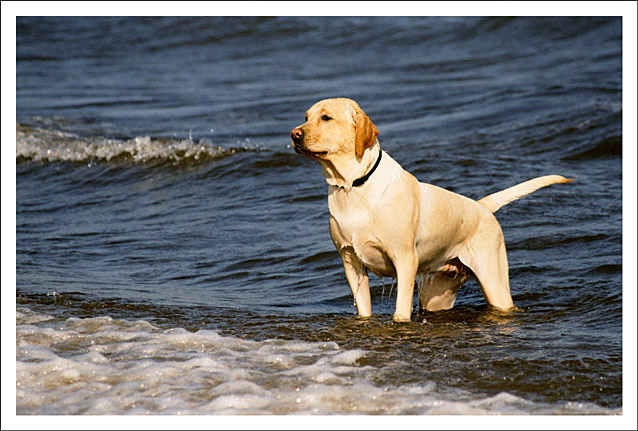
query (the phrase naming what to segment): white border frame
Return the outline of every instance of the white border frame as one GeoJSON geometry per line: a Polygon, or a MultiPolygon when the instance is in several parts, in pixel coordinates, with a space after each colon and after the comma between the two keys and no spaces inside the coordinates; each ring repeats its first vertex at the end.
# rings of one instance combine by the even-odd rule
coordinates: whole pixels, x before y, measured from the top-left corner
{"type": "Polygon", "coordinates": [[[2,302],[2,429],[163,429],[180,428],[203,429],[388,429],[461,428],[484,429],[636,429],[636,286],[636,173],[636,119],[638,115],[636,108],[636,27],[637,3],[632,1],[551,2],[297,2],[15,2],[2,1],[2,36],[2,158],[2,302]],[[348,16],[412,16],[416,15],[441,16],[621,16],[623,21],[623,269],[623,416],[508,416],[504,417],[440,416],[322,416],[309,418],[296,416],[246,416],[188,416],[184,417],[164,416],[133,417],[127,416],[15,416],[15,291],[9,287],[15,286],[15,194],[16,186],[14,152],[16,110],[15,45],[17,16],[111,16],[115,15],[146,16],[150,10],[153,15],[201,16],[208,15],[245,16],[244,11],[250,11],[252,16],[348,16]]]}

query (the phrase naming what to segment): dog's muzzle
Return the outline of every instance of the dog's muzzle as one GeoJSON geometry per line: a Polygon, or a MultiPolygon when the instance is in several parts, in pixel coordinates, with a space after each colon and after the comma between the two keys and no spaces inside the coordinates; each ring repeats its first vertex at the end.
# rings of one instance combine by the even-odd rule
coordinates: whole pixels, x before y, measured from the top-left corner
{"type": "Polygon", "coordinates": [[[299,128],[294,128],[290,133],[291,138],[293,142],[293,147],[295,151],[299,154],[301,154],[307,151],[303,144],[304,137],[304,133],[303,129],[299,128]]]}
{"type": "Polygon", "coordinates": [[[328,154],[328,151],[312,151],[305,147],[304,141],[305,135],[303,129],[299,128],[295,128],[290,133],[293,143],[293,147],[296,153],[315,159],[322,158],[328,154]]]}

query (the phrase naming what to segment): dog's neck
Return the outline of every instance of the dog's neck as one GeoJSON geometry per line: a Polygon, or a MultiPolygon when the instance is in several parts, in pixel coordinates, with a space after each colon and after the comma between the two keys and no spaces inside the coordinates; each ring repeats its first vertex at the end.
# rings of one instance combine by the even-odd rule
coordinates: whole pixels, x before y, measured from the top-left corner
{"type": "Polygon", "coordinates": [[[320,160],[322,167],[322,173],[329,185],[343,189],[348,190],[364,183],[372,173],[380,161],[381,153],[380,145],[377,140],[375,144],[365,150],[363,156],[358,160],[350,154],[344,155],[336,155],[327,160],[320,160]]]}

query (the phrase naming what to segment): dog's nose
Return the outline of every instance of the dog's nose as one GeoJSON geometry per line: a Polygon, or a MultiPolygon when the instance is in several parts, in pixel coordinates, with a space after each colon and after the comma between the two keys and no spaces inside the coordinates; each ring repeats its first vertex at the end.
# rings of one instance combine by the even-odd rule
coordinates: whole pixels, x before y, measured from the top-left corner
{"type": "Polygon", "coordinates": [[[290,135],[293,140],[293,141],[297,142],[302,140],[304,136],[304,132],[303,129],[299,128],[294,128],[290,133],[290,135]]]}

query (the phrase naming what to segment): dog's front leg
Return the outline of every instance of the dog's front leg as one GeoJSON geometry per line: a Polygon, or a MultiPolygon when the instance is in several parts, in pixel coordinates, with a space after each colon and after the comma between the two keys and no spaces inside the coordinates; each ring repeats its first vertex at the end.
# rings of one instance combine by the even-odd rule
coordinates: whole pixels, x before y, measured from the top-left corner
{"type": "Polygon", "coordinates": [[[411,317],[415,279],[418,267],[418,258],[415,250],[412,252],[407,252],[402,255],[396,256],[393,260],[397,275],[397,296],[395,312],[392,319],[397,322],[409,322],[411,317]]]}
{"type": "Polygon", "coordinates": [[[360,317],[371,317],[371,302],[368,273],[366,268],[357,257],[352,248],[348,247],[341,250],[340,253],[343,263],[345,274],[352,291],[357,309],[360,317]]]}

